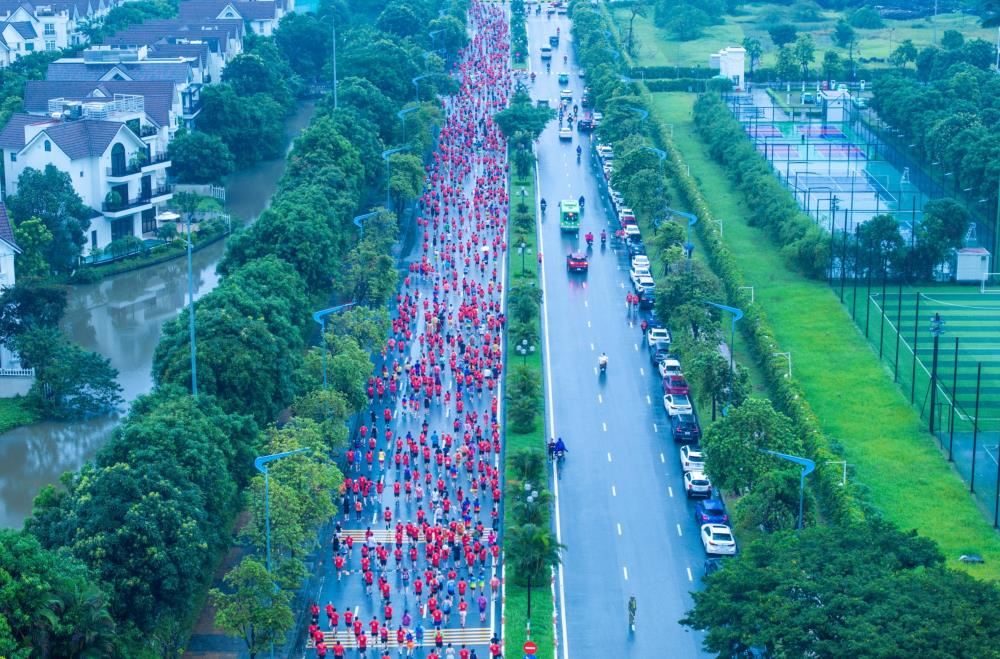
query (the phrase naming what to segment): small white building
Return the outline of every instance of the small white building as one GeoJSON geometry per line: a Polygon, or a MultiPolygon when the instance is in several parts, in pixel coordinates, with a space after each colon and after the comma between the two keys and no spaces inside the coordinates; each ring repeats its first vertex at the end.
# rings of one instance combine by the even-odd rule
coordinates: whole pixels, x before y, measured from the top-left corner
{"type": "MultiPolygon", "coordinates": [[[[34,381],[34,369],[24,369],[17,354],[13,352],[5,345],[0,345],[0,397],[10,397],[16,395],[23,395],[27,393],[34,381]]],[[[11,224],[9,220],[5,204],[0,201],[0,292],[14,285],[16,281],[15,264],[16,255],[20,254],[20,250],[15,241],[11,224]]]]}
{"type": "Polygon", "coordinates": [[[822,113],[822,118],[825,123],[841,123],[847,121],[849,117],[851,100],[851,95],[847,89],[823,89],[819,91],[819,101],[822,113]]]}
{"type": "Polygon", "coordinates": [[[740,46],[732,46],[721,49],[718,53],[710,55],[710,68],[720,69],[720,75],[732,81],[735,90],[743,90],[745,87],[745,68],[746,50],[740,46]]]}
{"type": "Polygon", "coordinates": [[[227,20],[245,22],[259,36],[272,36],[282,17],[287,13],[294,11],[294,0],[186,0],[179,4],[179,18],[184,21],[227,20]]]}
{"type": "Polygon", "coordinates": [[[14,115],[0,133],[0,149],[4,164],[5,195],[16,194],[19,175],[29,168],[43,171],[49,164],[69,175],[75,190],[85,205],[95,210],[88,233],[84,255],[106,247],[114,241],[130,236],[141,239],[157,237],[157,213],[172,197],[172,187],[167,183],[166,170],[171,164],[166,152],[156,152],[126,122],[120,119],[142,112],[141,97],[118,97],[111,103],[68,103],[59,118],[46,118],[20,113],[14,115]]]}

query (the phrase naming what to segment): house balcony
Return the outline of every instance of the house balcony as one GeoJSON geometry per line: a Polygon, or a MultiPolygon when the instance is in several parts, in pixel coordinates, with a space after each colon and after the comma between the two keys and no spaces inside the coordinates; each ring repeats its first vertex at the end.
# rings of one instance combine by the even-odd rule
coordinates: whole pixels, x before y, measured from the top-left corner
{"type": "Polygon", "coordinates": [[[123,167],[112,167],[106,168],[106,175],[109,182],[118,183],[125,182],[134,177],[144,173],[148,173],[155,170],[160,170],[168,168],[171,163],[168,153],[160,153],[141,163],[135,162],[123,167]]]}
{"type": "Polygon", "coordinates": [[[102,212],[108,219],[115,219],[146,210],[156,204],[165,202],[172,197],[174,185],[164,185],[151,190],[148,195],[141,195],[135,198],[112,201],[106,201],[102,203],[102,212]]]}

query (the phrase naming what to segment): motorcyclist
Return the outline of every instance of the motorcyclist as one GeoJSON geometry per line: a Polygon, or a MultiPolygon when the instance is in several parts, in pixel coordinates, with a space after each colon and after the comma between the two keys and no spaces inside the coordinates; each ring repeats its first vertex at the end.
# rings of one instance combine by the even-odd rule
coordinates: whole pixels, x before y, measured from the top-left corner
{"type": "Polygon", "coordinates": [[[583,210],[585,204],[585,200],[583,195],[581,195],[578,200],[579,205],[582,211],[582,208],[583,210]]]}
{"type": "Polygon", "coordinates": [[[567,453],[568,449],[565,444],[562,438],[560,436],[556,441],[553,448],[553,452],[557,457],[561,457],[561,454],[567,453]]]}
{"type": "Polygon", "coordinates": [[[552,460],[555,454],[557,445],[555,438],[550,438],[547,444],[547,448],[548,454],[549,459],[552,460]]]}
{"type": "Polygon", "coordinates": [[[531,82],[533,83],[535,80],[536,76],[535,72],[532,72],[530,75],[531,82]]]}
{"type": "Polygon", "coordinates": [[[568,56],[566,55],[564,55],[564,65],[566,65],[568,61],[568,56]]]}
{"type": "Polygon", "coordinates": [[[588,245],[588,246],[592,246],[594,240],[594,236],[593,233],[588,231],[585,235],[585,239],[588,245]]]}
{"type": "Polygon", "coordinates": [[[578,157],[580,157],[582,153],[582,148],[579,144],[576,148],[576,153],[578,157]]]}
{"type": "Polygon", "coordinates": [[[607,234],[606,230],[602,229],[600,239],[601,237],[601,243],[603,247],[606,243],[607,239],[607,234]]]}
{"type": "Polygon", "coordinates": [[[608,362],[608,357],[603,351],[599,357],[599,367],[602,372],[606,370],[608,362]]]}
{"type": "Polygon", "coordinates": [[[540,202],[541,211],[544,213],[547,207],[547,205],[546,201],[543,197],[540,202]]]}

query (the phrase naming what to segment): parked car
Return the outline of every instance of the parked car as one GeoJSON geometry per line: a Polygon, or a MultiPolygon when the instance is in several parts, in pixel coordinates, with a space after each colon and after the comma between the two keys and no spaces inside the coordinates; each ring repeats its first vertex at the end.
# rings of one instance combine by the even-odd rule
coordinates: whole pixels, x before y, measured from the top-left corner
{"type": "Polygon", "coordinates": [[[672,417],[672,431],[674,442],[695,443],[699,441],[701,433],[699,424],[696,418],[693,414],[680,414],[672,417]]]}
{"type": "Polygon", "coordinates": [[[728,524],[729,518],[725,506],[721,500],[714,498],[709,498],[695,504],[695,510],[694,515],[696,523],[700,526],[704,524],[728,524]]]}
{"type": "Polygon", "coordinates": [[[653,344],[648,346],[651,362],[655,365],[657,365],[664,360],[673,357],[669,352],[668,347],[657,344],[653,344]]]}
{"type": "Polygon", "coordinates": [[[571,253],[567,255],[567,270],[570,272],[587,272],[589,265],[586,255],[582,253],[571,253]]]}
{"type": "Polygon", "coordinates": [[[680,448],[679,453],[682,469],[684,471],[694,471],[703,472],[705,467],[704,456],[698,447],[686,445],[680,448]]]}
{"type": "Polygon", "coordinates": [[[638,305],[640,310],[650,310],[654,308],[655,304],[655,291],[651,289],[650,290],[636,291],[638,298],[638,305]]]}
{"type": "Polygon", "coordinates": [[[639,227],[635,224],[626,224],[623,228],[626,238],[637,237],[642,236],[639,227]]]}
{"type": "Polygon", "coordinates": [[[633,258],[638,255],[645,255],[646,251],[644,243],[640,235],[636,237],[626,240],[626,248],[630,257],[633,258]]]}
{"type": "Polygon", "coordinates": [[[662,381],[663,394],[678,394],[689,395],[690,393],[689,385],[683,375],[675,374],[666,376],[662,381]]]}
{"type": "Polygon", "coordinates": [[[646,335],[646,340],[648,345],[660,345],[669,346],[671,343],[671,336],[668,329],[660,325],[650,325],[647,330],[646,335]]]}
{"type": "Polygon", "coordinates": [[[577,131],[588,133],[593,131],[594,126],[592,120],[588,118],[583,118],[577,121],[577,131]]]}
{"type": "Polygon", "coordinates": [[[609,159],[613,159],[614,155],[614,151],[612,146],[603,144],[598,144],[596,147],[596,151],[598,155],[602,160],[609,159]]]}
{"type": "Polygon", "coordinates": [[[693,409],[690,400],[687,395],[675,394],[667,394],[663,396],[663,404],[669,416],[685,413],[692,413],[693,409]]]}
{"type": "Polygon", "coordinates": [[[701,538],[706,554],[713,555],[735,555],[736,551],[736,543],[729,526],[719,524],[704,524],[701,528],[701,538]]]}
{"type": "Polygon", "coordinates": [[[633,286],[640,277],[649,277],[651,276],[648,268],[634,267],[629,271],[629,277],[633,284],[633,286]]]}
{"type": "Polygon", "coordinates": [[[686,495],[689,498],[699,497],[706,498],[710,497],[712,493],[712,486],[708,477],[702,472],[696,472],[693,471],[684,473],[683,478],[686,495]]]}
{"type": "Polygon", "coordinates": [[[681,375],[682,373],[680,362],[676,359],[668,359],[659,363],[658,368],[661,377],[668,377],[669,375],[676,374],[681,375]]]}
{"type": "Polygon", "coordinates": [[[640,254],[642,255],[637,255],[632,258],[631,262],[632,268],[644,268],[648,270],[650,266],[649,258],[644,254],[640,254]]]}

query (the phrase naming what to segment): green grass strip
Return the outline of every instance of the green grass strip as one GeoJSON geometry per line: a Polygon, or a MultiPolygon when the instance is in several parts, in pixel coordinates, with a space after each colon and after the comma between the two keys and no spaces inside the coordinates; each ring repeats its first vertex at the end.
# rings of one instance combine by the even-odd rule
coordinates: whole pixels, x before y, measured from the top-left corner
{"type": "MultiPolygon", "coordinates": [[[[944,460],[917,415],[892,382],[892,374],[879,362],[876,354],[826,283],[807,280],[788,268],[774,243],[762,232],[747,225],[743,199],[734,190],[726,171],[710,157],[698,136],[691,117],[694,95],[685,93],[653,94],[656,115],[662,122],[673,124],[674,139],[715,216],[723,220],[724,242],[734,256],[747,284],[755,287],[755,303],[764,309],[780,348],[774,349],[792,352],[794,377],[818,418],[824,433],[840,445],[851,468],[849,479],[863,485],[867,502],[902,528],[915,529],[938,542],[950,566],[988,580],[1000,580],[1000,541],[966,490],[959,476],[944,460]],[[986,561],[981,566],[958,563],[959,555],[978,552],[986,561]]],[[[840,469],[839,465],[818,465],[818,469],[840,469]]]]}
{"type": "Polygon", "coordinates": [[[27,407],[25,399],[21,397],[14,397],[12,398],[0,398],[0,433],[6,432],[14,428],[30,424],[40,420],[38,415],[27,407]]]}

